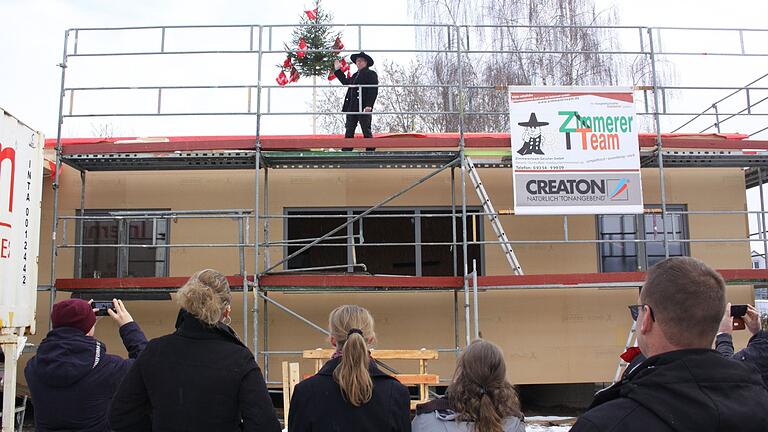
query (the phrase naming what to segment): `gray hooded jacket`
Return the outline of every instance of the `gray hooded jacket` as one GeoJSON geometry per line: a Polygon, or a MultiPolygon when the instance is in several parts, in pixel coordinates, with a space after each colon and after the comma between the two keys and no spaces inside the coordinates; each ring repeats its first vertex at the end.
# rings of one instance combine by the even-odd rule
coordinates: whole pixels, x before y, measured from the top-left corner
{"type": "MultiPolygon", "coordinates": [[[[474,432],[474,423],[459,421],[458,414],[454,411],[445,407],[443,399],[439,399],[427,404],[421,405],[417,408],[417,414],[412,422],[411,428],[412,432],[474,432]]],[[[518,417],[506,417],[503,422],[503,428],[504,432],[525,432],[525,425],[524,420],[518,417]]]]}

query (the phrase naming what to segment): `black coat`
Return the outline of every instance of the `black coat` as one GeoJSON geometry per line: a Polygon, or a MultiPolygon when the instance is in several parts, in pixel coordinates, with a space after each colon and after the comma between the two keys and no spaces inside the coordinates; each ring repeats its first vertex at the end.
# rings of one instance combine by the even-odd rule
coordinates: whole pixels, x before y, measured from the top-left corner
{"type": "Polygon", "coordinates": [[[61,327],[51,330],[39,345],[36,355],[28,361],[24,373],[30,390],[35,411],[36,431],[82,431],[93,432],[110,430],[107,416],[109,404],[118,386],[132,364],[148,343],[138,324],[131,322],[120,327],[119,332],[130,358],[124,359],[115,355],[107,354],[106,347],[103,343],[75,328],[61,327]]]}
{"type": "Polygon", "coordinates": [[[662,354],[649,358],[629,373],[625,379],[597,393],[591,407],[575,424],[570,432],[669,432],[768,432],[768,392],[760,377],[751,365],[726,359],[714,350],[704,349],[686,349],[662,354]]]}
{"type": "Polygon", "coordinates": [[[716,338],[716,350],[726,357],[734,360],[743,361],[752,365],[759,371],[764,382],[768,387],[768,331],[760,330],[750,338],[746,347],[742,350],[734,353],[732,335],[725,333],[719,334],[716,338]]]}
{"type": "MultiPolygon", "coordinates": [[[[359,70],[348,79],[341,70],[336,70],[334,73],[341,83],[345,85],[369,85],[378,84],[378,77],[376,72],[367,68],[359,70]]],[[[342,112],[361,112],[360,105],[358,98],[358,87],[348,87],[345,97],[342,112]]],[[[373,107],[378,94],[378,87],[362,87],[362,108],[373,107]]]]}
{"type": "Polygon", "coordinates": [[[344,399],[340,388],[333,378],[333,372],[341,361],[340,357],[327,362],[317,374],[297,384],[291,399],[288,432],[306,432],[310,431],[345,432],[359,431],[374,432],[393,432],[410,431],[410,396],[407,388],[401,384],[394,378],[378,369],[374,362],[370,363],[369,370],[373,383],[373,395],[369,402],[359,407],[355,407],[344,399]]]}
{"type": "Polygon", "coordinates": [[[110,413],[110,421],[114,431],[226,431],[239,431],[280,432],[280,427],[260,369],[250,351],[229,327],[222,324],[211,327],[189,315],[183,319],[175,333],[152,340],[127,375],[114,398],[110,413]]]}

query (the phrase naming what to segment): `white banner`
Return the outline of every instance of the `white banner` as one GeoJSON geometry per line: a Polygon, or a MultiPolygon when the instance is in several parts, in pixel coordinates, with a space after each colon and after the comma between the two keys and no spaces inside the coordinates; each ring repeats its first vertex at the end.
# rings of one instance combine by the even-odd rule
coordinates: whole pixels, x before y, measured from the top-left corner
{"type": "Polygon", "coordinates": [[[632,89],[611,87],[518,87],[510,86],[509,98],[513,171],[514,209],[516,214],[626,214],[643,212],[638,136],[632,89]]]}
{"type": "Polygon", "coordinates": [[[30,331],[34,331],[35,314],[37,295],[37,279],[41,200],[43,173],[43,154],[44,140],[41,134],[31,129],[0,108],[0,327],[30,327],[30,331]]]}

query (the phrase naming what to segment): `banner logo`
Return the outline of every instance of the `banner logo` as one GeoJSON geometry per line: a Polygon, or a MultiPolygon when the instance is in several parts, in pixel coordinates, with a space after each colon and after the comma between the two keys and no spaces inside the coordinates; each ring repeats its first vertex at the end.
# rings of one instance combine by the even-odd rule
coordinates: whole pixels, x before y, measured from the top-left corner
{"type": "Polygon", "coordinates": [[[522,156],[533,154],[541,155],[545,154],[541,147],[546,143],[544,137],[542,134],[541,127],[549,125],[549,123],[538,121],[535,113],[531,113],[528,121],[524,122],[519,122],[518,125],[525,127],[522,138],[523,146],[516,152],[522,156]]]}

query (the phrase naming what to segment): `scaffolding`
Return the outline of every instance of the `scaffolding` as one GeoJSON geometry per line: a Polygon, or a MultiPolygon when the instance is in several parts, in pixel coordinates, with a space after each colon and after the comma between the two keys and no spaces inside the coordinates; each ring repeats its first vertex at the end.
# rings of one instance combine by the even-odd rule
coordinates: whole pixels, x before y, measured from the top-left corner
{"type": "MultiPolygon", "coordinates": [[[[270,110],[272,92],[282,87],[266,84],[262,73],[273,64],[267,57],[285,53],[273,48],[273,32],[294,25],[174,26],[69,29],[64,36],[54,174],[60,172],[62,163],[80,171],[80,214],[62,217],[59,210],[59,178],[53,180],[53,216],[50,285],[38,289],[50,292],[51,306],[58,291],[107,291],[172,292],[185,282],[184,277],[73,279],[57,278],[57,256],[60,249],[74,249],[78,255],[87,247],[140,248],[224,248],[237,250],[240,274],[229,281],[243,292],[243,335],[268,374],[270,355],[300,355],[302,351],[270,351],[268,313],[273,306],[323,333],[328,331],[270,297],[269,292],[434,291],[453,294],[454,346],[438,348],[441,352],[458,353],[478,332],[478,291],[516,289],[583,288],[628,288],[641,286],[643,273],[596,273],[553,275],[478,276],[478,270],[468,258],[469,245],[501,244],[510,247],[522,244],[557,244],[646,243],[659,241],[647,239],[570,239],[567,216],[563,216],[563,239],[552,240],[507,240],[468,240],[467,157],[479,168],[509,169],[509,134],[474,133],[464,126],[467,116],[507,115],[507,111],[479,112],[468,109],[467,90],[498,91],[506,87],[469,85],[462,76],[463,66],[474,55],[545,55],[574,53],[557,49],[534,51],[483,49],[469,46],[469,33],[477,27],[505,27],[489,26],[385,24],[328,25],[357,31],[357,49],[372,53],[428,54],[443,53],[458,65],[455,83],[406,85],[413,89],[444,88],[456,97],[446,110],[418,112],[376,112],[369,115],[398,115],[457,116],[458,130],[443,134],[382,136],[364,144],[380,150],[354,153],[319,151],[313,149],[340,149],[351,145],[340,136],[278,136],[263,134],[265,120],[274,117],[344,115],[340,112],[301,111],[289,112],[270,110]],[[349,228],[365,218],[404,217],[399,213],[382,215],[374,212],[443,172],[451,172],[451,213],[423,217],[450,217],[453,222],[452,242],[435,243],[385,243],[366,246],[445,245],[453,249],[453,276],[438,277],[398,277],[355,274],[315,274],[311,272],[365,269],[365,264],[280,270],[282,264],[328,239],[363,240],[349,228]],[[270,241],[270,221],[294,216],[269,213],[270,173],[275,170],[306,169],[404,169],[408,168],[427,170],[422,177],[376,203],[320,237],[295,241],[270,241]],[[84,216],[87,172],[104,171],[195,170],[254,170],[253,208],[191,211],[114,212],[105,216],[84,216]],[[233,85],[179,85],[69,86],[67,72],[70,62],[77,58],[156,57],[239,55],[252,56],[258,72],[256,83],[233,85]],[[86,118],[199,117],[206,116],[253,116],[255,136],[70,139],[62,137],[62,126],[67,119],[86,118]],[[111,245],[84,245],[81,230],[75,229],[75,241],[69,241],[72,224],[103,220],[150,220],[154,227],[161,220],[223,219],[233,221],[237,242],[135,245],[124,241],[111,245]],[[363,33],[374,28],[392,30],[432,28],[442,30],[453,43],[451,51],[423,49],[365,49],[363,33]],[[202,90],[242,90],[245,109],[210,111],[168,111],[164,104],[169,92],[202,90]],[[155,110],[123,112],[107,111],[77,112],[74,96],[102,91],[150,92],[155,110]],[[179,50],[166,48],[171,33],[203,30],[233,30],[245,34],[245,48],[179,50]],[[82,51],[82,38],[114,32],[153,34],[156,49],[111,51],[82,51]],[[272,263],[269,250],[290,245],[300,249],[272,263]],[[253,250],[254,262],[246,263],[246,250],[253,250]],[[463,306],[459,301],[459,292],[464,294],[463,306]],[[456,223],[463,234],[458,239],[456,223]]],[[[739,117],[764,118],[767,114],[756,107],[768,98],[755,98],[768,87],[758,86],[765,75],[742,87],[671,86],[660,83],[657,65],[660,56],[768,57],[768,52],[747,49],[744,40],[753,35],[768,35],[764,29],[710,29],[615,26],[601,28],[638,34],[637,48],[589,52],[582,54],[642,57],[650,66],[649,80],[634,87],[644,109],[637,114],[651,120],[654,132],[641,135],[641,167],[659,169],[660,210],[645,210],[671,222],[674,215],[742,215],[756,219],[759,233],[742,238],[670,239],[667,228],[662,233],[665,256],[669,256],[669,241],[688,243],[759,243],[768,251],[762,171],[768,167],[768,141],[743,140],[765,131],[765,127],[748,136],[718,136],[723,122],[739,117]],[[668,209],[664,170],[671,167],[732,167],[745,169],[747,187],[760,187],[760,211],[675,211],[668,209]],[[697,49],[663,51],[660,46],[662,32],[695,32],[710,31],[739,36],[739,49],[703,53],[697,49]],[[703,112],[669,110],[668,93],[703,90],[732,92],[703,112]],[[662,118],[693,117],[672,132],[698,124],[697,120],[714,118],[713,125],[696,135],[662,133],[662,118]],[[745,108],[722,113],[717,107],[739,95],[746,96],[745,108]],[[714,126],[718,134],[702,135],[714,126]]],[[[768,270],[726,270],[721,270],[729,283],[768,284],[768,270]]],[[[492,218],[513,217],[511,210],[472,212],[492,218]]],[[[570,28],[574,26],[541,26],[545,29],[570,28]]],[[[293,88],[315,88],[311,85],[298,85],[293,88]]],[[[383,89],[403,86],[379,85],[383,89]]]]}

